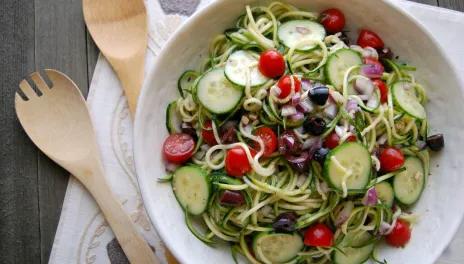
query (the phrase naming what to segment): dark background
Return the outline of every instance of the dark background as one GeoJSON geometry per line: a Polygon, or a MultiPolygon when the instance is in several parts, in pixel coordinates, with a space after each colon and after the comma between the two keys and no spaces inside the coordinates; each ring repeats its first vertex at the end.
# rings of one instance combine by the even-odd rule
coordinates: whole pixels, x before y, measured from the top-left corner
{"type": "MultiPolygon", "coordinates": [[[[53,242],[55,231],[59,220],[61,208],[68,180],[67,172],[56,166],[34,147],[22,130],[16,118],[13,101],[20,80],[37,69],[56,68],[68,74],[86,95],[99,52],[86,31],[82,16],[81,0],[0,0],[0,145],[0,263],[47,263],[53,242]]],[[[464,0],[413,0],[417,2],[464,11],[464,0]]],[[[186,12],[181,0],[162,0],[162,6],[169,12],[186,12]]]]}

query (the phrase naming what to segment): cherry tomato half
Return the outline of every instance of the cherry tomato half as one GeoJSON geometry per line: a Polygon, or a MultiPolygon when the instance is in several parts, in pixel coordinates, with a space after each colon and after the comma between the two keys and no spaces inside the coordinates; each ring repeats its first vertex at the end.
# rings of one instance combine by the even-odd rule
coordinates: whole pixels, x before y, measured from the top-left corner
{"type": "Polygon", "coordinates": [[[241,147],[234,147],[236,148],[229,149],[226,154],[225,161],[225,169],[228,175],[236,177],[241,177],[245,174],[251,171],[251,166],[248,160],[245,150],[241,147]]]}
{"type": "Polygon", "coordinates": [[[293,77],[295,89],[295,93],[300,91],[301,87],[301,83],[299,79],[297,77],[289,75],[285,75],[280,79],[278,83],[278,87],[280,88],[281,92],[278,97],[281,99],[283,99],[287,97],[291,92],[291,87],[292,87],[290,78],[293,77]]]}
{"type": "Polygon", "coordinates": [[[386,103],[388,100],[388,88],[386,84],[381,80],[379,79],[377,79],[373,81],[374,85],[379,89],[381,96],[381,103],[386,103]]]}
{"type": "Polygon", "coordinates": [[[402,167],[405,159],[403,154],[402,151],[396,148],[392,147],[389,147],[385,149],[380,153],[379,159],[381,166],[381,170],[385,172],[391,172],[396,170],[402,167]]]}
{"type": "MultiPolygon", "coordinates": [[[[270,156],[276,151],[278,143],[277,141],[277,137],[275,133],[271,128],[267,127],[260,127],[255,131],[255,135],[258,137],[263,141],[264,145],[264,150],[263,157],[268,157],[270,156]]],[[[261,150],[260,149],[260,145],[256,141],[253,147],[257,151],[261,150]]]]}
{"type": "Polygon", "coordinates": [[[163,147],[163,153],[166,160],[172,163],[177,164],[183,164],[192,157],[195,146],[195,142],[191,136],[187,134],[181,133],[173,134],[168,137],[165,141],[163,147]]]}
{"type": "Polygon", "coordinates": [[[308,246],[321,247],[331,247],[333,244],[333,240],[334,236],[332,230],[324,224],[320,223],[318,223],[311,226],[306,230],[304,238],[304,244],[308,246]]]}
{"type": "Polygon", "coordinates": [[[369,47],[371,47],[377,49],[381,49],[384,47],[384,43],[382,39],[374,32],[364,29],[360,32],[357,42],[358,45],[364,48],[369,47]]]}
{"type": "Polygon", "coordinates": [[[263,75],[269,78],[277,78],[281,76],[285,73],[285,67],[286,69],[285,61],[284,57],[277,51],[273,50],[269,50],[264,52],[260,55],[260,56],[258,68],[263,75]]]}
{"type": "Polygon", "coordinates": [[[323,143],[323,146],[326,148],[332,149],[336,148],[339,144],[340,138],[335,132],[330,133],[325,139],[323,143]]]}
{"type": "Polygon", "coordinates": [[[212,128],[212,122],[213,121],[209,120],[204,123],[204,126],[201,133],[202,135],[203,140],[210,146],[218,145],[214,135],[212,128]]]}
{"type": "Polygon", "coordinates": [[[345,17],[343,13],[338,9],[334,8],[331,8],[321,13],[320,20],[321,24],[323,25],[327,32],[332,33],[334,33],[341,32],[345,26],[345,17]]]}
{"type": "Polygon", "coordinates": [[[409,223],[402,219],[398,219],[391,233],[386,236],[386,242],[390,245],[394,247],[402,247],[406,245],[409,241],[411,236],[411,230],[409,224],[409,223]]]}

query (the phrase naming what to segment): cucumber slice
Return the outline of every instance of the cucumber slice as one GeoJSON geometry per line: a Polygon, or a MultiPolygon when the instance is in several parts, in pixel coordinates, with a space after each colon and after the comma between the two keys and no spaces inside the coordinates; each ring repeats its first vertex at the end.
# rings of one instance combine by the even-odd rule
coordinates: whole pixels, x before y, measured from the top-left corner
{"type": "Polygon", "coordinates": [[[261,73],[258,68],[258,62],[259,54],[255,53],[251,51],[239,50],[231,54],[228,59],[225,66],[225,74],[228,80],[233,83],[239,86],[245,87],[247,84],[247,71],[250,70],[250,83],[252,87],[258,86],[262,85],[268,81],[269,79],[263,75],[261,73]]]}
{"type": "Polygon", "coordinates": [[[327,78],[328,82],[332,85],[337,89],[341,90],[343,85],[343,81],[345,73],[350,67],[363,64],[362,59],[360,52],[355,51],[350,49],[344,48],[337,51],[330,55],[328,59],[324,69],[326,78],[327,78]]]}
{"type": "Polygon", "coordinates": [[[394,192],[392,187],[390,183],[386,182],[382,182],[375,185],[375,191],[376,189],[378,199],[382,202],[381,203],[389,207],[392,207],[394,199],[394,192]]]}
{"type": "Polygon", "coordinates": [[[345,143],[332,150],[329,154],[324,165],[324,175],[332,187],[341,191],[343,190],[343,182],[345,182],[347,191],[364,189],[368,184],[371,173],[371,157],[368,150],[361,144],[357,142],[348,142],[350,143],[345,143]]]}
{"type": "Polygon", "coordinates": [[[392,93],[395,103],[407,114],[415,118],[422,120],[426,118],[426,112],[424,107],[420,103],[416,95],[416,91],[411,83],[404,81],[399,81],[392,85],[392,93]]]}
{"type": "MultiPolygon", "coordinates": [[[[302,41],[309,40],[317,40],[321,41],[325,39],[326,33],[324,27],[320,24],[316,22],[308,20],[292,20],[282,24],[278,30],[278,37],[281,42],[288,48],[292,48],[302,41]]],[[[299,47],[295,50],[299,51],[304,52],[312,50],[316,48],[318,44],[308,44],[299,47]]]]}
{"type": "Polygon", "coordinates": [[[190,166],[185,166],[178,169],[174,172],[172,183],[172,187],[177,200],[183,209],[188,211],[191,215],[200,215],[206,210],[211,192],[211,183],[206,171],[199,167],[194,165],[190,166]]]}
{"type": "Polygon", "coordinates": [[[334,251],[333,256],[333,262],[336,264],[361,264],[368,260],[374,248],[374,242],[368,242],[372,240],[372,235],[366,232],[363,232],[359,234],[348,234],[340,245],[340,249],[343,253],[337,250],[334,251]],[[366,242],[368,244],[363,246],[366,242]]]}
{"type": "Polygon", "coordinates": [[[253,249],[258,259],[265,263],[285,263],[295,258],[299,252],[303,249],[304,245],[301,236],[295,233],[294,234],[272,233],[260,233],[254,238],[253,243],[253,249]]]}
{"type": "Polygon", "coordinates": [[[405,161],[404,166],[406,170],[398,174],[394,178],[393,183],[393,187],[396,199],[402,203],[406,205],[410,205],[416,202],[419,198],[424,188],[425,184],[425,172],[423,164],[421,160],[415,157],[407,157],[405,161]]]}
{"type": "Polygon", "coordinates": [[[243,94],[242,90],[236,87],[225,77],[223,68],[216,68],[205,73],[199,80],[196,87],[196,96],[202,105],[212,113],[217,114],[224,114],[232,111],[241,100],[243,94]]]}
{"type": "Polygon", "coordinates": [[[194,83],[200,75],[201,74],[195,71],[189,70],[184,72],[181,76],[178,81],[178,88],[180,95],[184,98],[186,97],[187,93],[191,92],[191,89],[194,83]]]}
{"type": "Polygon", "coordinates": [[[181,127],[182,121],[182,119],[180,115],[177,110],[177,102],[175,101],[169,104],[166,109],[166,125],[167,129],[170,134],[179,133],[183,132],[182,131],[181,127]]]}

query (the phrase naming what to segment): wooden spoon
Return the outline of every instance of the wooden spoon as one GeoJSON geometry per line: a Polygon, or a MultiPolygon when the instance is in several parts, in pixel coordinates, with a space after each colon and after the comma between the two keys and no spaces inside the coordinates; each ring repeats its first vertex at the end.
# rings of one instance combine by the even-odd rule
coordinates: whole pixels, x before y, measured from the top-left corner
{"type": "Polygon", "coordinates": [[[49,87],[39,73],[32,73],[31,78],[41,95],[36,94],[26,79],[20,83],[20,89],[25,96],[21,96],[16,92],[15,101],[16,112],[20,122],[27,134],[40,150],[57,163],[74,175],[88,190],[92,194],[112,229],[122,248],[131,263],[160,263],[147,243],[138,232],[135,226],[129,217],[123,210],[121,205],[111,190],[105,178],[94,131],[89,113],[84,99],[76,84],[65,75],[55,70],[45,70],[53,86],[49,87]]]}
{"type": "Polygon", "coordinates": [[[85,22],[90,33],[95,42],[101,51],[113,67],[121,82],[126,95],[131,113],[135,114],[137,99],[143,82],[144,72],[145,55],[147,46],[147,15],[143,0],[83,0],[83,10],[85,22]]]}

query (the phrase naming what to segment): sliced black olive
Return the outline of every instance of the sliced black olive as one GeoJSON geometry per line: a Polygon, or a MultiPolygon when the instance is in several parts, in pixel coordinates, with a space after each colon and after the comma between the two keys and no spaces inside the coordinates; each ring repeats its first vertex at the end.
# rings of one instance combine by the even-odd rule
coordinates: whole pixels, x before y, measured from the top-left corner
{"type": "Polygon", "coordinates": [[[309,95],[310,98],[312,102],[316,104],[321,106],[325,105],[328,99],[329,95],[329,89],[326,87],[322,87],[324,86],[320,87],[317,87],[313,89],[310,90],[309,95]]]}
{"type": "Polygon", "coordinates": [[[443,134],[438,134],[430,136],[429,136],[426,141],[427,145],[431,150],[436,151],[440,151],[444,146],[444,138],[443,134]]]}
{"type": "Polygon", "coordinates": [[[322,164],[323,164],[325,160],[328,153],[329,153],[329,149],[325,148],[321,148],[317,150],[316,150],[313,155],[312,159],[322,164]]]}
{"type": "Polygon", "coordinates": [[[225,190],[222,194],[220,198],[220,201],[221,205],[230,206],[234,206],[232,207],[239,206],[245,203],[245,200],[241,192],[237,191],[235,191],[225,190]]]}
{"type": "Polygon", "coordinates": [[[191,123],[182,122],[181,127],[182,133],[189,134],[187,135],[193,136],[191,137],[195,139],[197,138],[196,129],[194,128],[193,127],[191,123]]]}
{"type": "Polygon", "coordinates": [[[291,232],[295,231],[295,224],[297,219],[297,215],[293,212],[287,212],[279,215],[275,220],[273,224],[273,227],[276,232],[282,232],[286,233],[287,232],[291,232]]]}
{"type": "Polygon", "coordinates": [[[287,155],[285,157],[288,162],[291,166],[292,168],[299,172],[307,172],[309,165],[311,157],[309,153],[307,152],[302,152],[301,154],[297,156],[287,155]]]}
{"type": "Polygon", "coordinates": [[[307,119],[304,124],[304,129],[311,134],[315,136],[317,136],[322,135],[326,128],[326,123],[324,119],[319,117],[312,117],[308,119],[307,119]]]}
{"type": "Polygon", "coordinates": [[[394,58],[394,55],[391,49],[387,47],[383,47],[385,48],[379,49],[377,51],[379,56],[379,60],[387,59],[391,59],[390,60],[394,58]]]}

